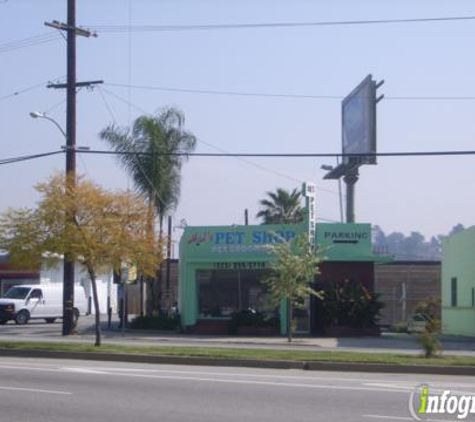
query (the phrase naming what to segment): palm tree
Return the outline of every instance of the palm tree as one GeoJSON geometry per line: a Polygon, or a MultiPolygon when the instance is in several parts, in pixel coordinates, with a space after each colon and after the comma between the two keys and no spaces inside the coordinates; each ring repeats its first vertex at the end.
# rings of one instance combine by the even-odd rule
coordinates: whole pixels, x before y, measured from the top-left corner
{"type": "Polygon", "coordinates": [[[302,195],[302,191],[295,189],[291,192],[279,187],[274,194],[274,192],[267,192],[269,199],[264,199],[259,202],[263,208],[256,215],[257,218],[262,218],[262,224],[295,224],[303,221],[303,212],[300,200],[302,195]]]}
{"type": "Polygon", "coordinates": [[[178,203],[180,195],[181,177],[181,169],[183,162],[187,160],[188,156],[175,154],[192,152],[195,148],[197,140],[193,134],[184,130],[185,119],[182,112],[174,108],[165,108],[155,116],[140,116],[134,122],[131,130],[120,128],[113,124],[100,132],[100,137],[108,143],[115,151],[121,153],[117,157],[123,166],[131,175],[134,181],[136,189],[146,197],[150,207],[154,207],[158,215],[160,231],[162,231],[164,216],[174,209],[178,203]]]}
{"type": "MultiPolygon", "coordinates": [[[[129,172],[133,179],[136,189],[145,196],[148,202],[148,230],[151,235],[155,229],[155,216],[158,215],[160,235],[162,237],[164,216],[176,208],[180,197],[181,177],[181,168],[183,163],[189,157],[185,154],[191,152],[195,149],[197,139],[193,134],[184,130],[185,119],[182,112],[174,108],[165,108],[155,116],[140,116],[134,122],[131,129],[120,128],[112,124],[100,132],[100,138],[106,141],[118,153],[118,158],[123,167],[129,172]]],[[[157,299],[160,295],[160,283],[155,287],[155,280],[147,278],[147,314],[150,315],[157,306],[157,299]]],[[[157,271],[160,278],[161,271],[157,271]]]]}

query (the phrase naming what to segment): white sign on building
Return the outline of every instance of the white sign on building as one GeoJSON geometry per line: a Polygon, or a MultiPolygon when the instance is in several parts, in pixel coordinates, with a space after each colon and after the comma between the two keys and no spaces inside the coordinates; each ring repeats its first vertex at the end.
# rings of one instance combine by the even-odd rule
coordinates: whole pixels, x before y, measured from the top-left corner
{"type": "Polygon", "coordinates": [[[313,183],[307,182],[303,184],[303,194],[306,200],[307,215],[308,225],[308,232],[309,242],[313,250],[315,248],[316,232],[316,185],[313,183]]]}

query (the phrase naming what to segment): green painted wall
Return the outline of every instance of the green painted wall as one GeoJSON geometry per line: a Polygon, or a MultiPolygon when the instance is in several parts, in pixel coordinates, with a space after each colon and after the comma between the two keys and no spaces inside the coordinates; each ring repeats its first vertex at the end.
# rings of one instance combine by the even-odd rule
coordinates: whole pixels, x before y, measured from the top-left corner
{"type": "MultiPolygon", "coordinates": [[[[196,270],[207,270],[221,268],[232,268],[243,265],[247,268],[263,268],[265,264],[273,259],[266,246],[271,243],[280,242],[282,238],[288,241],[306,232],[306,224],[302,225],[228,226],[202,227],[187,227],[180,242],[179,293],[181,310],[182,324],[186,326],[195,324],[199,315],[198,308],[198,295],[196,277],[196,270]]],[[[282,315],[281,323],[284,327],[286,315],[282,315]]]]}
{"type": "Polygon", "coordinates": [[[373,255],[372,246],[372,233],[370,224],[317,224],[317,243],[319,252],[329,261],[350,261],[354,262],[363,261],[374,261],[376,257],[373,255]]]}
{"type": "MultiPolygon", "coordinates": [[[[308,222],[299,225],[222,226],[206,227],[186,227],[180,242],[179,287],[180,308],[183,325],[187,326],[196,324],[198,316],[198,295],[196,277],[196,270],[246,268],[261,268],[273,259],[266,246],[271,243],[280,242],[282,238],[288,241],[308,231],[308,222]]],[[[372,254],[371,229],[371,224],[317,224],[317,250],[326,259],[333,261],[373,261],[382,259],[372,254]]],[[[281,332],[285,335],[286,319],[286,307],[281,305],[281,332]]]]}
{"type": "Polygon", "coordinates": [[[458,335],[475,336],[475,308],[472,302],[472,289],[475,289],[475,226],[472,227],[445,239],[443,243],[442,280],[442,328],[444,333],[458,335]],[[457,306],[453,308],[451,300],[451,282],[452,278],[457,278],[457,306]]]}

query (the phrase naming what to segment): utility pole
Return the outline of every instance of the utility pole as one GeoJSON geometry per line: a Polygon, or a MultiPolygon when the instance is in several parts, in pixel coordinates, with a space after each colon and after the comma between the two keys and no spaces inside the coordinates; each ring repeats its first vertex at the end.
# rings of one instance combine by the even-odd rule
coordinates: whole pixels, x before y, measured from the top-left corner
{"type": "MultiPolygon", "coordinates": [[[[67,97],[66,138],[66,187],[67,191],[73,194],[76,186],[76,74],[76,36],[79,35],[89,37],[93,34],[89,31],[76,27],[76,7],[75,0],[68,0],[67,7],[67,24],[61,23],[57,21],[50,23],[46,22],[45,25],[60,30],[66,31],[67,35],[67,85],[66,83],[67,97]]],[[[73,309],[74,309],[74,291],[75,271],[74,260],[66,253],[64,259],[63,292],[63,316],[62,335],[71,335],[74,331],[75,325],[73,309]]],[[[67,217],[69,221],[75,221],[75,210],[71,209],[67,217]]]]}

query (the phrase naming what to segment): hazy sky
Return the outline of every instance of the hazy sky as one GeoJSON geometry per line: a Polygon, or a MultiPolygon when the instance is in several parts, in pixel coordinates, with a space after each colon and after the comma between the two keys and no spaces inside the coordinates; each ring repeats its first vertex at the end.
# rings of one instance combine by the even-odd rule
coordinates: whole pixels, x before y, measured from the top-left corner
{"type": "MultiPolygon", "coordinates": [[[[127,25],[178,25],[403,19],[462,16],[475,16],[475,1],[446,0],[366,1],[247,0],[77,0],[77,24],[85,27],[122,26],[122,31],[98,30],[98,38],[78,38],[78,81],[104,79],[102,89],[78,93],[78,144],[100,150],[108,147],[97,137],[100,130],[113,121],[126,126],[138,116],[171,104],[184,110],[187,127],[199,138],[198,151],[216,153],[216,148],[231,152],[293,152],[336,153],[341,152],[341,100],[368,74],[385,83],[379,92],[387,97],[378,104],[378,148],[380,152],[446,150],[475,150],[475,100],[420,100],[413,97],[475,97],[473,44],[475,20],[444,22],[317,26],[311,27],[133,32],[124,30],[127,25]],[[276,94],[295,94],[339,97],[335,99],[283,98],[200,94],[120,87],[116,85],[136,85],[152,87],[276,94]]],[[[66,21],[66,0],[4,0],[0,2],[0,159],[55,150],[65,143],[61,134],[49,121],[30,119],[29,111],[43,111],[65,126],[65,91],[46,89],[47,81],[63,81],[66,70],[66,44],[61,38],[42,44],[7,50],[6,43],[56,32],[44,26],[44,21],[66,21]]],[[[470,227],[474,221],[475,157],[378,158],[378,165],[362,167],[356,190],[356,221],[381,225],[385,231],[419,231],[428,236],[447,232],[458,222],[470,227]]],[[[277,187],[294,188],[306,180],[318,183],[317,215],[323,219],[339,221],[337,182],[323,180],[322,164],[335,164],[334,158],[250,159],[251,164],[234,158],[191,158],[183,169],[182,198],[174,216],[176,223],[184,217],[190,225],[225,225],[242,222],[245,207],[254,220],[260,198],[277,187]]],[[[64,155],[0,166],[0,209],[33,205],[37,197],[31,186],[64,167],[64,155]]],[[[83,155],[78,160],[78,170],[108,188],[127,188],[132,183],[112,157],[83,155]]]]}

